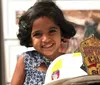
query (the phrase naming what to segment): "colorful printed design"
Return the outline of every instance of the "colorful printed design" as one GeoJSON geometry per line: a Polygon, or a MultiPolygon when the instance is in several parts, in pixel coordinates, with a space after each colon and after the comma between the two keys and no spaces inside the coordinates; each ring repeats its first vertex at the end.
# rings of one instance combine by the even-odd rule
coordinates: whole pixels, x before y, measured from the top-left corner
{"type": "Polygon", "coordinates": [[[51,77],[52,79],[53,80],[58,79],[60,75],[60,71],[58,70],[54,72],[53,72],[51,77]]]}
{"type": "Polygon", "coordinates": [[[81,55],[81,53],[79,52],[75,53],[73,53],[73,57],[80,57],[81,55]]]}
{"type": "Polygon", "coordinates": [[[54,80],[59,78],[60,76],[60,70],[62,67],[62,59],[61,59],[57,61],[52,68],[51,72],[52,70],[51,75],[51,79],[54,80]]]}
{"type": "Polygon", "coordinates": [[[87,69],[88,74],[92,75],[96,74],[100,74],[100,40],[98,39],[94,36],[91,37],[82,42],[80,47],[81,49],[82,54],[84,61],[85,65],[87,69]]]}

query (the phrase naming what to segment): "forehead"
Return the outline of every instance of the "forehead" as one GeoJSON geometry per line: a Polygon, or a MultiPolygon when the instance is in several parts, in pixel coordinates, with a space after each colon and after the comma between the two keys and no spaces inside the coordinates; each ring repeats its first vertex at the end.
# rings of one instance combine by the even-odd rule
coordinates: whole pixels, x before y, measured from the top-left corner
{"type": "Polygon", "coordinates": [[[58,27],[51,18],[49,18],[45,16],[44,17],[40,17],[36,19],[33,23],[32,28],[32,30],[35,30],[42,29],[40,30],[45,29],[52,27],[58,27]]]}
{"type": "Polygon", "coordinates": [[[43,16],[38,18],[33,22],[33,26],[39,24],[43,24],[45,21],[46,23],[44,24],[48,23],[53,23],[54,25],[54,21],[50,18],[45,16],[43,16]]]}

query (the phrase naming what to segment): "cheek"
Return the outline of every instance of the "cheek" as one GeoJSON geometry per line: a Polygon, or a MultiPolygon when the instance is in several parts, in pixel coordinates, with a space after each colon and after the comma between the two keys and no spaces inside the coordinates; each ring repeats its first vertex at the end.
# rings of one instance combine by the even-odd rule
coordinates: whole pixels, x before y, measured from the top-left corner
{"type": "Polygon", "coordinates": [[[58,45],[62,44],[61,43],[61,34],[59,33],[55,38],[58,45]]]}
{"type": "Polygon", "coordinates": [[[32,43],[33,47],[37,47],[39,45],[40,41],[41,40],[36,39],[32,39],[32,43]]]}

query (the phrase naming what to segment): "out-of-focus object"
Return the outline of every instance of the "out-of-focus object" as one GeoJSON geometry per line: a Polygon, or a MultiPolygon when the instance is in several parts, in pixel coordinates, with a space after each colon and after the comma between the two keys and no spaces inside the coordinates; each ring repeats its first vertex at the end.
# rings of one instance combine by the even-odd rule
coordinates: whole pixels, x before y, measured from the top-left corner
{"type": "Polygon", "coordinates": [[[77,77],[67,80],[65,82],[64,81],[62,85],[100,85],[100,75],[93,75],[91,76],[87,75],[85,76],[77,77]]]}
{"type": "Polygon", "coordinates": [[[47,71],[45,81],[45,85],[54,85],[54,83],[57,83],[56,85],[58,85],[58,83],[59,81],[59,85],[61,85],[60,83],[67,80],[67,79],[79,76],[87,75],[87,73],[82,69],[81,68],[81,67],[83,63],[81,53],[73,53],[71,54],[65,54],[61,56],[60,56],[53,61],[50,65],[47,71]],[[49,83],[51,83],[49,82],[55,82],[51,84],[47,84],[49,83]]]}
{"type": "Polygon", "coordinates": [[[0,85],[6,85],[5,82],[5,64],[4,51],[4,45],[3,32],[3,25],[2,21],[3,23],[2,16],[2,0],[0,0],[0,85]]]}
{"type": "Polygon", "coordinates": [[[73,37],[69,39],[68,47],[65,53],[72,53],[76,51],[78,51],[78,49],[80,45],[80,44],[83,40],[84,39],[85,27],[85,19],[82,19],[70,16],[65,15],[65,17],[71,24],[72,22],[72,24],[74,27],[76,31],[76,33],[73,37]]]}
{"type": "Polygon", "coordinates": [[[91,37],[83,41],[80,46],[81,52],[83,57],[84,63],[87,69],[88,74],[92,75],[96,74],[100,74],[100,40],[95,37],[96,36],[91,36],[91,37]]]}
{"type": "Polygon", "coordinates": [[[90,75],[92,76],[88,75],[83,75],[85,76],[82,76],[71,78],[70,79],[66,78],[59,80],[53,81],[47,84],[43,84],[46,85],[100,85],[100,75],[90,75]]]}

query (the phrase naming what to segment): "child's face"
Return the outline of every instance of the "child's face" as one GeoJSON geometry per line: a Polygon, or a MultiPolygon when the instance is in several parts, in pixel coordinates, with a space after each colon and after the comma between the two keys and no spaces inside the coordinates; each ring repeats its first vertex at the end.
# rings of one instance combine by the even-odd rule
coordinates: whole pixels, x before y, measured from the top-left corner
{"type": "Polygon", "coordinates": [[[52,20],[47,17],[41,17],[37,19],[36,19],[33,24],[32,29],[32,33],[31,34],[33,47],[38,51],[47,57],[52,60],[56,58],[58,55],[59,57],[59,49],[61,42],[61,34],[60,29],[52,20]]]}

